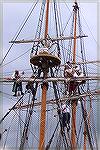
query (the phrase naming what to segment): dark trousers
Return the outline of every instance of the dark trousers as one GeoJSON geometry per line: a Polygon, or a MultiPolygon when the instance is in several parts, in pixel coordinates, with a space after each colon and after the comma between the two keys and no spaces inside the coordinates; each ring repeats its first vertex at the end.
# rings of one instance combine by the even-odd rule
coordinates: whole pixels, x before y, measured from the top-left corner
{"type": "Polygon", "coordinates": [[[62,114],[62,119],[63,127],[67,127],[67,124],[71,123],[70,122],[70,113],[68,112],[62,114]]]}
{"type": "Polygon", "coordinates": [[[70,81],[69,85],[69,89],[68,90],[70,95],[73,93],[71,92],[75,92],[77,90],[78,82],[72,81],[70,81]]]}
{"type": "Polygon", "coordinates": [[[23,93],[22,90],[22,82],[17,82],[19,83],[15,82],[14,83],[15,88],[14,86],[15,91],[14,89],[15,93],[16,96],[18,90],[21,91],[21,95],[23,93]]]}

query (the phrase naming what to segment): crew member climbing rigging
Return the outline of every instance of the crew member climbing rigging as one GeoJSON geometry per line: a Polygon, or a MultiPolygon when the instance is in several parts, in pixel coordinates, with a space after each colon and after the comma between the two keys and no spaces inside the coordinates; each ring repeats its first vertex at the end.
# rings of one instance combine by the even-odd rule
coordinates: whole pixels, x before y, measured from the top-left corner
{"type": "MultiPolygon", "coordinates": [[[[24,94],[22,90],[22,81],[20,80],[21,76],[18,70],[15,70],[15,71],[12,76],[12,78],[14,81],[13,87],[12,91],[16,93],[12,96],[17,96],[17,91],[20,91],[22,96],[24,94]]],[[[22,76],[24,73],[25,72],[22,72],[22,76]]]]}

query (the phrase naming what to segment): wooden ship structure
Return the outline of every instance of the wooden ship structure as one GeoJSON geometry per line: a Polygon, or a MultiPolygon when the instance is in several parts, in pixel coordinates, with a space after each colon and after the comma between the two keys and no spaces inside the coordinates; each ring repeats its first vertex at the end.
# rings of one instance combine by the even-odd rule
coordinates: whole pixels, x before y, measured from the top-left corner
{"type": "MultiPolygon", "coordinates": [[[[83,34],[80,17],[80,9],[77,1],[74,2],[72,12],[72,23],[70,36],[65,36],[61,30],[61,26],[59,22],[58,10],[58,6],[55,0],[51,3],[50,0],[43,0],[41,4],[40,14],[37,28],[35,38],[31,40],[17,40],[17,39],[10,41],[11,47],[15,44],[28,43],[33,43],[31,50],[30,59],[30,63],[32,71],[32,76],[29,78],[23,76],[20,80],[29,86],[25,93],[21,96],[17,96],[17,99],[15,103],[1,119],[0,122],[1,126],[6,121],[7,117],[11,116],[10,117],[6,124],[6,129],[4,129],[2,133],[0,139],[3,141],[2,150],[6,150],[8,143],[13,143],[13,149],[17,149],[22,150],[26,149],[33,150],[47,150],[52,149],[59,150],[61,149],[68,150],[85,149],[98,150],[98,143],[96,131],[93,111],[94,111],[95,104],[92,98],[96,95],[100,95],[100,89],[91,91],[90,82],[100,80],[100,76],[94,76],[88,75],[87,68],[87,64],[100,63],[99,61],[87,61],[85,56],[84,41],[83,39],[87,37],[87,35],[83,34]],[[62,112],[60,111],[63,103],[70,107],[70,129],[68,132],[66,126],[64,129],[62,126],[62,112]],[[53,38],[49,33],[49,12],[52,3],[54,11],[54,17],[56,34],[53,38]],[[77,61],[77,40],[81,41],[80,42],[80,53],[81,61],[77,61]],[[81,70],[82,76],[73,76],[77,67],[81,70]],[[45,16],[45,29],[43,34],[41,38],[41,34],[44,14],[45,16]],[[9,135],[15,126],[14,134],[9,135]],[[66,70],[72,69],[71,74],[66,70]],[[68,48],[65,44],[67,40],[68,48]],[[79,31],[76,31],[78,27],[79,31]],[[13,117],[18,116],[15,118],[13,117]]],[[[1,78],[0,82],[13,83],[13,79],[9,78],[1,78]]],[[[5,57],[2,62],[3,63],[5,57]]]]}

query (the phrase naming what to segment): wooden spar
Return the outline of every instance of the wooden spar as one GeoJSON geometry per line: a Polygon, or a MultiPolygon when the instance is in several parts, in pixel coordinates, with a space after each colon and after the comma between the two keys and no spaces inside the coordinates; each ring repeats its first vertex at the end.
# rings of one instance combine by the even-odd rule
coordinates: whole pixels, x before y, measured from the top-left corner
{"type": "MultiPolygon", "coordinates": [[[[100,76],[86,76],[84,77],[78,77],[71,79],[72,78],[67,78],[67,79],[63,77],[47,77],[46,79],[40,78],[34,79],[36,78],[29,78],[25,77],[27,78],[22,78],[19,80],[17,81],[28,82],[33,82],[37,83],[48,82],[56,82],[54,81],[60,82],[64,82],[65,80],[66,83],[70,81],[81,81],[79,80],[83,81],[82,80],[86,81],[91,80],[100,80],[100,76]]],[[[0,82],[10,83],[14,82],[14,80],[10,78],[0,78],[0,82]]]]}
{"type": "MultiPolygon", "coordinates": [[[[73,150],[77,149],[76,148],[76,101],[73,101],[72,104],[72,124],[71,135],[72,149],[73,150]]],[[[76,62],[76,34],[77,30],[76,32],[77,18],[77,6],[78,8],[77,3],[75,0],[74,13],[74,40],[73,55],[73,64],[77,63],[76,62]]]]}
{"type": "MultiPolygon", "coordinates": [[[[45,39],[46,38],[42,38],[40,39],[34,39],[26,40],[22,39],[24,40],[11,41],[8,43],[16,43],[14,44],[26,43],[39,42],[41,42],[45,40],[45,39]]],[[[52,42],[60,40],[65,40],[74,39],[74,37],[70,36],[69,37],[65,36],[67,37],[62,36],[60,37],[53,38],[55,37],[51,38],[53,37],[48,38],[48,36],[46,39],[49,40],[53,41],[52,42]]],[[[81,36],[76,36],[76,38],[89,37],[87,35],[83,35],[81,36]]]]}
{"type": "MultiPolygon", "coordinates": [[[[45,130],[46,116],[46,99],[47,89],[47,85],[48,84],[44,83],[42,89],[42,94],[41,109],[41,113],[40,128],[40,132],[39,141],[39,145],[38,149],[40,150],[44,150],[45,148],[45,130]]],[[[46,0],[46,15],[45,30],[45,36],[44,34],[45,39],[47,38],[48,30],[48,22],[49,8],[49,0],[46,0]]],[[[48,72],[44,71],[44,78],[48,77],[47,76],[47,73],[48,72]]],[[[47,47],[47,43],[45,40],[45,46],[47,47]]]]}
{"type": "Polygon", "coordinates": [[[100,63],[100,61],[98,60],[94,60],[96,61],[90,61],[80,62],[76,62],[76,64],[91,64],[100,63]]]}
{"type": "MultiPolygon", "coordinates": [[[[92,96],[99,95],[100,94],[100,90],[95,90],[97,91],[93,91],[88,93],[87,92],[83,94],[74,96],[70,96],[69,98],[69,96],[65,97],[62,97],[60,100],[61,103],[66,101],[67,100],[71,99],[70,100],[72,101],[76,99],[81,99],[83,97],[87,97],[91,95],[91,96],[94,95],[92,96]]],[[[13,108],[15,109],[22,108],[23,109],[31,107],[32,104],[25,104],[21,105],[17,105],[13,108]]],[[[52,100],[48,100],[47,99],[46,104],[50,104],[48,105],[52,104],[50,105],[55,104],[56,104],[56,99],[50,99],[52,100]]],[[[35,101],[34,106],[41,106],[41,102],[39,101],[40,102],[36,102],[35,101]]]]}

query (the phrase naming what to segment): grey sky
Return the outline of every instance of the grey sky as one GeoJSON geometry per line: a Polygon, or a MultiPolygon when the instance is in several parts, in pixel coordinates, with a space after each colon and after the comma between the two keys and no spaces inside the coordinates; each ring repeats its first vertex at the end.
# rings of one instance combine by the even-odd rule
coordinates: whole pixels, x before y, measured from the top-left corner
{"type": "MultiPolygon", "coordinates": [[[[15,34],[25,17],[27,13],[32,5],[32,3],[3,3],[3,55],[5,55],[7,51],[10,46],[9,41],[11,41],[15,34]]],[[[80,9],[81,9],[82,23],[83,30],[86,35],[88,35],[88,39],[87,37],[85,41],[86,53],[87,54],[86,56],[88,60],[97,60],[97,42],[96,44],[97,38],[97,3],[79,3],[80,9]],[[90,31],[89,30],[91,30],[91,34],[90,31]]],[[[29,50],[32,46],[32,44],[22,44],[20,45],[15,45],[14,48],[12,48],[10,52],[6,58],[4,62],[4,65],[22,54],[27,51],[28,51],[26,54],[15,61],[13,61],[13,62],[3,66],[4,76],[6,75],[8,76],[9,75],[8,72],[14,73],[12,72],[16,69],[21,70],[29,69],[30,67],[30,63],[29,65],[30,59],[30,50],[29,50]]],[[[31,20],[31,22],[29,19],[29,25],[27,24],[22,32],[21,36],[19,36],[19,39],[31,39],[34,34],[36,27],[36,23],[35,19],[37,19],[37,17],[33,17],[36,15],[38,16],[38,11],[37,9],[36,13],[33,13],[31,20]],[[26,28],[26,32],[25,30],[26,28]]],[[[4,91],[5,93],[7,88],[10,93],[11,93],[11,86],[4,86],[4,91]]],[[[68,4],[68,6],[70,9],[71,12],[72,10],[72,4],[68,4]]],[[[38,5],[37,8],[38,9],[40,8],[40,5],[38,5]]],[[[4,108],[7,110],[7,107],[4,108]]],[[[66,19],[65,22],[67,19],[66,17],[66,19]]]]}
{"type": "MultiPolygon", "coordinates": [[[[15,34],[25,17],[28,11],[32,5],[31,3],[3,3],[3,55],[5,55],[10,46],[9,41],[11,41],[15,34]]],[[[79,7],[81,7],[81,14],[79,15],[82,15],[82,25],[84,33],[89,36],[87,37],[85,41],[86,53],[87,59],[91,61],[92,60],[97,60],[97,42],[96,44],[97,38],[97,3],[79,3],[79,7]]],[[[27,51],[29,51],[22,57],[21,57],[15,61],[13,61],[13,62],[3,66],[4,76],[7,75],[4,73],[8,72],[12,72],[11,73],[16,69],[22,70],[29,69],[30,67],[29,63],[30,61],[30,56],[29,58],[30,53],[29,49],[31,49],[32,45],[33,44],[24,44],[26,45],[20,44],[22,45],[15,45],[14,47],[10,52],[5,60],[4,64],[8,63],[9,62],[22,54],[27,51]]],[[[19,39],[30,39],[33,37],[34,37],[36,26],[37,25],[35,19],[37,19],[38,15],[38,10],[35,10],[37,11],[33,13],[33,20],[29,21],[29,25],[27,24],[25,28],[22,32],[22,33],[19,37],[19,39]]],[[[10,101],[6,95],[6,99],[4,96],[4,102],[3,100],[4,106],[4,112],[6,112],[10,106],[14,103],[15,103],[11,98],[10,101]]],[[[7,85],[8,86],[4,86],[4,92],[7,92],[7,89],[9,93],[12,94],[11,90],[11,86],[7,85]]],[[[70,10],[72,10],[72,8],[71,4],[67,6],[69,6],[70,10]]],[[[39,9],[41,7],[38,5],[37,9],[39,9]]]]}
{"type": "MultiPolygon", "coordinates": [[[[25,17],[32,4],[30,3],[4,3],[3,6],[3,52],[4,56],[10,46],[9,42],[12,39],[25,17]]],[[[88,35],[88,38],[84,41],[86,41],[86,50],[88,54],[87,57],[87,59],[91,60],[96,60],[97,56],[96,51],[97,46],[96,43],[93,38],[96,38],[95,39],[97,42],[97,3],[85,3],[78,5],[81,6],[81,12],[82,18],[85,17],[82,20],[83,30],[86,35],[88,35]],[[91,31],[92,33],[94,37],[93,37],[92,36],[89,30],[90,28],[91,31]],[[86,23],[88,24],[89,28],[87,26],[86,23]],[[91,45],[92,42],[92,47],[91,45]]],[[[20,69],[23,69],[24,67],[24,62],[26,66],[26,68],[29,68],[29,52],[24,56],[19,59],[19,60],[9,64],[3,67],[4,71],[13,71],[16,67],[20,69]],[[28,60],[26,63],[26,59],[28,60]]],[[[18,45],[14,46],[14,47],[8,55],[5,61],[5,63],[6,63],[12,60],[23,53],[24,52],[31,48],[32,45],[27,44],[25,45],[26,46],[21,45],[21,48],[19,48],[20,46],[18,45]],[[24,48],[25,47],[25,50],[24,48]]],[[[21,35],[20,38],[21,39],[25,38],[30,39],[32,38],[32,35],[36,25],[34,18],[31,22],[30,27],[28,26],[30,25],[26,25],[26,32],[25,29],[23,30],[21,35]]],[[[71,11],[72,8],[73,7],[69,7],[71,11]]],[[[38,10],[35,14],[35,16],[38,12],[38,10]]],[[[72,5],[67,5],[69,6],[73,5],[71,4],[72,5]]],[[[33,17],[34,15],[34,14],[32,15],[33,17]]]]}

